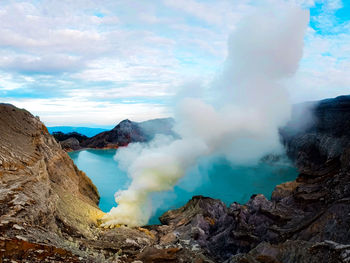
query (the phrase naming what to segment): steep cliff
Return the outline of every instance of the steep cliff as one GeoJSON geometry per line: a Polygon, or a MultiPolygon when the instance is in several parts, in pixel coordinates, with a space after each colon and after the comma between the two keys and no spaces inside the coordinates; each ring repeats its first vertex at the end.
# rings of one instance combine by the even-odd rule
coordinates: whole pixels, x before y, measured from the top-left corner
{"type": "Polygon", "coordinates": [[[291,159],[293,159],[301,173],[313,174],[322,173],[327,169],[340,169],[348,169],[349,163],[347,157],[350,146],[350,96],[341,96],[334,99],[328,99],[318,102],[295,105],[294,109],[294,113],[290,122],[281,130],[282,140],[286,147],[287,153],[291,159]],[[308,115],[306,123],[302,121],[304,117],[308,115]]]}
{"type": "Polygon", "coordinates": [[[96,224],[97,220],[102,214],[98,208],[99,196],[97,189],[83,172],[78,170],[72,161],[50,134],[42,123],[28,112],[10,105],[0,104],[0,202],[0,229],[4,237],[15,238],[26,241],[36,239],[42,235],[46,238],[42,238],[58,244],[62,241],[58,238],[67,232],[71,235],[93,236],[86,225],[96,224]]]}

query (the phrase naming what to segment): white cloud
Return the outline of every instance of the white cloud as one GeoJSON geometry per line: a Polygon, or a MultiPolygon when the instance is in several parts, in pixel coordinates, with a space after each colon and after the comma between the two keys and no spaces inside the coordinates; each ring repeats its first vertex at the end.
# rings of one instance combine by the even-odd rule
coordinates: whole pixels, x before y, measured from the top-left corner
{"type": "Polygon", "coordinates": [[[213,12],[213,6],[210,4],[200,3],[194,0],[165,0],[164,3],[169,6],[180,10],[190,14],[198,18],[203,20],[209,24],[222,24],[222,20],[223,16],[218,13],[213,12]]]}
{"type": "MultiPolygon", "coordinates": [[[[2,0],[0,6],[0,95],[12,101],[18,101],[13,98],[26,98],[26,94],[54,101],[58,98],[69,101],[100,99],[108,106],[112,99],[144,100],[161,99],[167,100],[182,83],[194,78],[207,84],[220,69],[227,55],[227,40],[230,33],[235,30],[241,19],[254,11],[260,1],[246,0],[231,1],[167,0],[144,1],[110,0],[95,1],[91,0],[33,1],[16,1],[2,0]],[[11,99],[11,91],[16,92],[11,99]]],[[[296,101],[334,96],[349,92],[350,85],[348,76],[350,55],[350,22],[338,23],[334,12],[343,6],[341,0],[285,0],[296,2],[308,7],[320,4],[319,15],[311,17],[320,30],[309,29],[305,44],[304,56],[295,78],[289,83],[291,96],[296,101]]],[[[273,6],[281,0],[266,0],[273,6]]]]}
{"type": "Polygon", "coordinates": [[[42,56],[22,55],[16,55],[12,56],[6,56],[0,57],[0,68],[9,71],[15,71],[27,73],[54,73],[61,72],[76,71],[80,69],[84,66],[84,60],[80,57],[73,56],[55,55],[42,56]]]}
{"type": "Polygon", "coordinates": [[[19,89],[23,86],[18,82],[14,80],[10,74],[1,74],[0,72],[0,91],[9,91],[19,89]]]}
{"type": "Polygon", "coordinates": [[[350,94],[350,31],[349,22],[341,23],[337,23],[333,10],[341,7],[341,1],[329,1],[322,8],[325,12],[321,13],[319,17],[314,17],[314,19],[319,22],[318,26],[323,31],[320,33],[311,28],[309,28],[305,41],[304,56],[301,64],[296,76],[293,81],[289,83],[291,95],[294,101],[300,102],[307,100],[317,100],[325,98],[333,97],[345,94],[350,94]]]}
{"type": "Polygon", "coordinates": [[[167,108],[160,104],[130,103],[109,103],[93,101],[70,99],[27,99],[13,100],[9,99],[6,101],[20,108],[24,108],[30,111],[32,114],[40,116],[40,119],[48,126],[62,125],[64,123],[77,126],[82,125],[115,125],[124,119],[130,119],[134,121],[142,121],[154,118],[168,117],[170,113],[167,108]]]}

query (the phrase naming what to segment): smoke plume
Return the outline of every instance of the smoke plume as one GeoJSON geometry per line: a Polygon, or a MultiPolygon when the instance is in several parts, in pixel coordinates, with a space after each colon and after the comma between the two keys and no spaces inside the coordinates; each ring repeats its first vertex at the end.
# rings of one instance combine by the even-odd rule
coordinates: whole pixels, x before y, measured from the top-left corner
{"type": "Polygon", "coordinates": [[[134,144],[118,151],[117,158],[120,163],[127,170],[132,181],[128,189],[117,192],[115,198],[118,206],[113,208],[103,219],[103,227],[112,227],[119,224],[134,226],[146,225],[151,215],[150,195],[155,192],[171,190],[180,178],[184,176],[187,170],[195,165],[201,157],[212,155],[222,155],[231,161],[237,163],[256,161],[265,154],[280,150],[278,129],[288,121],[291,109],[286,90],[283,86],[283,81],[294,74],[298,67],[298,63],[302,56],[303,38],[309,19],[308,11],[303,10],[293,5],[284,3],[272,10],[261,10],[253,16],[249,17],[242,22],[229,39],[228,48],[228,56],[222,72],[213,83],[211,92],[212,96],[210,104],[199,98],[183,98],[177,107],[176,116],[177,123],[176,131],[182,139],[172,139],[165,137],[158,137],[148,145],[134,144]]]}

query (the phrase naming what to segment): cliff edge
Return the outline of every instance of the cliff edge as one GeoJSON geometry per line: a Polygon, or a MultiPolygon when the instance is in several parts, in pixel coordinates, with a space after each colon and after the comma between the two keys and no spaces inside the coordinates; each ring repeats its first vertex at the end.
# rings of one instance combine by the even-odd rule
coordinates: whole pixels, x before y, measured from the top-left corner
{"type": "Polygon", "coordinates": [[[48,132],[45,126],[35,117],[25,110],[6,104],[0,104],[0,204],[0,228],[3,238],[9,238],[2,242],[2,247],[12,240],[23,241],[40,241],[47,240],[50,244],[63,245],[60,237],[67,234],[72,235],[92,236],[93,235],[86,226],[96,224],[98,219],[103,213],[98,209],[99,195],[96,188],[85,174],[77,168],[69,157],[55,140],[48,132]]]}

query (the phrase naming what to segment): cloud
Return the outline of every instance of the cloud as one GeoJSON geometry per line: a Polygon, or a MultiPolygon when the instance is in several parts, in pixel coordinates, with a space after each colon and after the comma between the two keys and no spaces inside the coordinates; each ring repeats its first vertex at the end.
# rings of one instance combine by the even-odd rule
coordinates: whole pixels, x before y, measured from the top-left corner
{"type": "MultiPolygon", "coordinates": [[[[163,0],[147,1],[105,0],[98,1],[89,0],[63,1],[40,0],[19,1],[2,0],[0,4],[0,77],[0,97],[10,99],[21,98],[70,99],[72,95],[77,99],[92,99],[96,97],[108,103],[110,99],[135,98],[149,100],[163,98],[165,102],[173,94],[176,88],[193,79],[200,79],[207,84],[220,69],[221,65],[227,55],[226,45],[229,34],[235,31],[243,17],[253,13],[260,1],[244,0],[233,1],[163,0]]],[[[307,34],[305,52],[295,79],[289,82],[291,97],[297,101],[305,99],[317,99],[321,96],[335,96],[349,91],[345,88],[350,86],[346,72],[349,72],[349,65],[344,61],[348,59],[349,49],[350,23],[337,17],[337,11],[346,8],[345,2],[338,0],[289,0],[312,8],[312,22],[307,34]]],[[[272,5],[276,5],[276,0],[267,0],[272,5]]]]}
{"type": "Polygon", "coordinates": [[[0,91],[4,92],[13,90],[20,89],[21,88],[21,84],[15,81],[14,80],[11,74],[0,74],[0,91]]]}
{"type": "Polygon", "coordinates": [[[317,21],[316,28],[309,28],[308,32],[305,39],[306,42],[303,59],[294,80],[288,83],[290,91],[293,101],[298,102],[309,100],[316,100],[346,94],[350,94],[350,78],[348,72],[350,72],[350,21],[339,21],[336,15],[335,11],[342,8],[342,1],[319,1],[319,3],[325,3],[318,10],[320,14],[312,18],[317,21]]]}
{"type": "Polygon", "coordinates": [[[218,13],[213,12],[213,8],[210,4],[200,3],[194,0],[165,0],[164,3],[169,6],[180,10],[190,14],[208,23],[209,24],[220,24],[224,21],[222,21],[222,16],[218,13]]]}
{"type": "Polygon", "coordinates": [[[53,126],[62,125],[62,123],[68,123],[71,125],[81,126],[88,125],[115,125],[124,119],[131,119],[134,121],[143,121],[154,117],[157,118],[168,117],[170,113],[162,104],[142,103],[121,103],[105,102],[90,100],[62,99],[21,99],[15,100],[7,99],[7,103],[10,103],[20,108],[24,108],[37,115],[39,115],[41,120],[48,126],[53,126]]]}
{"type": "Polygon", "coordinates": [[[19,72],[25,74],[54,74],[64,72],[75,72],[84,67],[84,61],[81,57],[60,55],[35,56],[27,55],[15,55],[13,56],[4,56],[0,58],[0,69],[8,71],[12,71],[19,72]]]}

